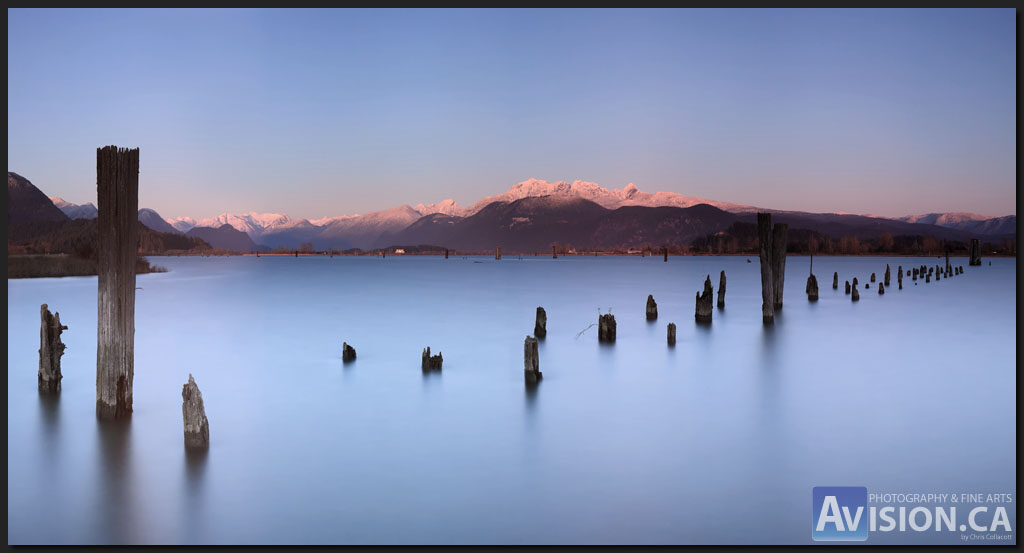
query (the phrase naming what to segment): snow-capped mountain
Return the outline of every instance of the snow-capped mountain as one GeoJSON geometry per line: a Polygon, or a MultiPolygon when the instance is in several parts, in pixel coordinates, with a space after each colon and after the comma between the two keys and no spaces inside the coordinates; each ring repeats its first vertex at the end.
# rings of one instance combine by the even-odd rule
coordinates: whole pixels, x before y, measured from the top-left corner
{"type": "Polygon", "coordinates": [[[461,208],[453,199],[447,199],[440,202],[425,205],[421,203],[412,208],[422,216],[438,213],[451,216],[465,216],[468,214],[466,209],[461,208]]]}
{"type": "Polygon", "coordinates": [[[1016,232],[1016,216],[992,217],[973,213],[959,212],[949,212],[945,213],[933,213],[918,215],[912,215],[896,218],[896,220],[913,223],[934,225],[966,231],[984,235],[1011,234],[1016,232]]]}
{"type": "Polygon", "coordinates": [[[166,222],[179,231],[186,234],[189,230],[197,225],[197,221],[191,217],[183,216],[184,217],[169,218],[165,218],[166,222]]]}
{"type": "Polygon", "coordinates": [[[508,191],[501,194],[485,197],[466,210],[466,214],[474,214],[495,201],[510,202],[529,197],[554,196],[574,197],[591,201],[608,209],[615,209],[626,206],[661,207],[667,206],[678,207],[689,207],[700,204],[708,204],[730,212],[748,212],[757,211],[756,207],[686,196],[670,192],[647,193],[642,191],[631,182],[621,189],[609,189],[592,182],[577,180],[570,183],[564,181],[552,182],[531,178],[513,185],[508,191]]]}
{"type": "Polygon", "coordinates": [[[54,196],[49,198],[55,206],[71,219],[92,219],[98,217],[98,211],[95,205],[91,202],[84,204],[76,204],[66,201],[59,197],[54,196]]]}

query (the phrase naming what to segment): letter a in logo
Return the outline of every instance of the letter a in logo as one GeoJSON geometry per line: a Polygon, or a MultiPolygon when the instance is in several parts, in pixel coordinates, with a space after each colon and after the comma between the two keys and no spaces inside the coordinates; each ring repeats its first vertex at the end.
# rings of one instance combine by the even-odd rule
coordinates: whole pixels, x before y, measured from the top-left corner
{"type": "Polygon", "coordinates": [[[868,524],[866,520],[867,500],[867,487],[814,487],[812,491],[812,540],[817,541],[863,541],[867,539],[868,524]]]}

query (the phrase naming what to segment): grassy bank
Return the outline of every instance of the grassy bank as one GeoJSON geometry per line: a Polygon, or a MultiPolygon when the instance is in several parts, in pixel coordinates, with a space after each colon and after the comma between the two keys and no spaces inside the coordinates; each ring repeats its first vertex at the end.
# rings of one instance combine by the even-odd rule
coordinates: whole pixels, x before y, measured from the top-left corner
{"type": "MultiPolygon", "coordinates": [[[[33,278],[79,276],[92,276],[97,275],[97,265],[95,260],[64,254],[41,254],[37,255],[8,255],[8,278],[33,278]]],[[[136,274],[160,272],[166,272],[165,268],[151,265],[145,257],[138,257],[136,265],[136,274]]]]}

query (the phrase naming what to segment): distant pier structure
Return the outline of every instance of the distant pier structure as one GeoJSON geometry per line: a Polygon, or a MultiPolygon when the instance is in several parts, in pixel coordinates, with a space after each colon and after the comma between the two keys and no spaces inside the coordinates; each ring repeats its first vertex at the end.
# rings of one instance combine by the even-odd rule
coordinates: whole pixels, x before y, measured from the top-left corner
{"type": "Polygon", "coordinates": [[[135,308],[138,201],[139,150],[109,146],[97,149],[98,251],[98,300],[97,393],[96,411],[99,418],[121,418],[130,416],[132,412],[134,365],[134,306],[135,308]]]}

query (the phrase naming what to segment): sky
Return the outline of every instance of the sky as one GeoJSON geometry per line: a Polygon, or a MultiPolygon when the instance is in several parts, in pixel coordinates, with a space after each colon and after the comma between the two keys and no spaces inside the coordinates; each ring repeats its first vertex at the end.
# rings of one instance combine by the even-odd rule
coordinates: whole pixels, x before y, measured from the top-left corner
{"type": "Polygon", "coordinates": [[[894,216],[961,210],[995,216],[1016,214],[1016,12],[1009,10],[716,10],[512,11],[314,10],[8,10],[8,169],[24,176],[49,195],[77,203],[95,200],[95,148],[110,144],[140,148],[140,204],[166,216],[210,217],[221,213],[274,212],[312,219],[452,199],[465,206],[528,178],[593,181],[612,189],[631,183],[648,192],[665,191],[768,208],[894,216]]]}

